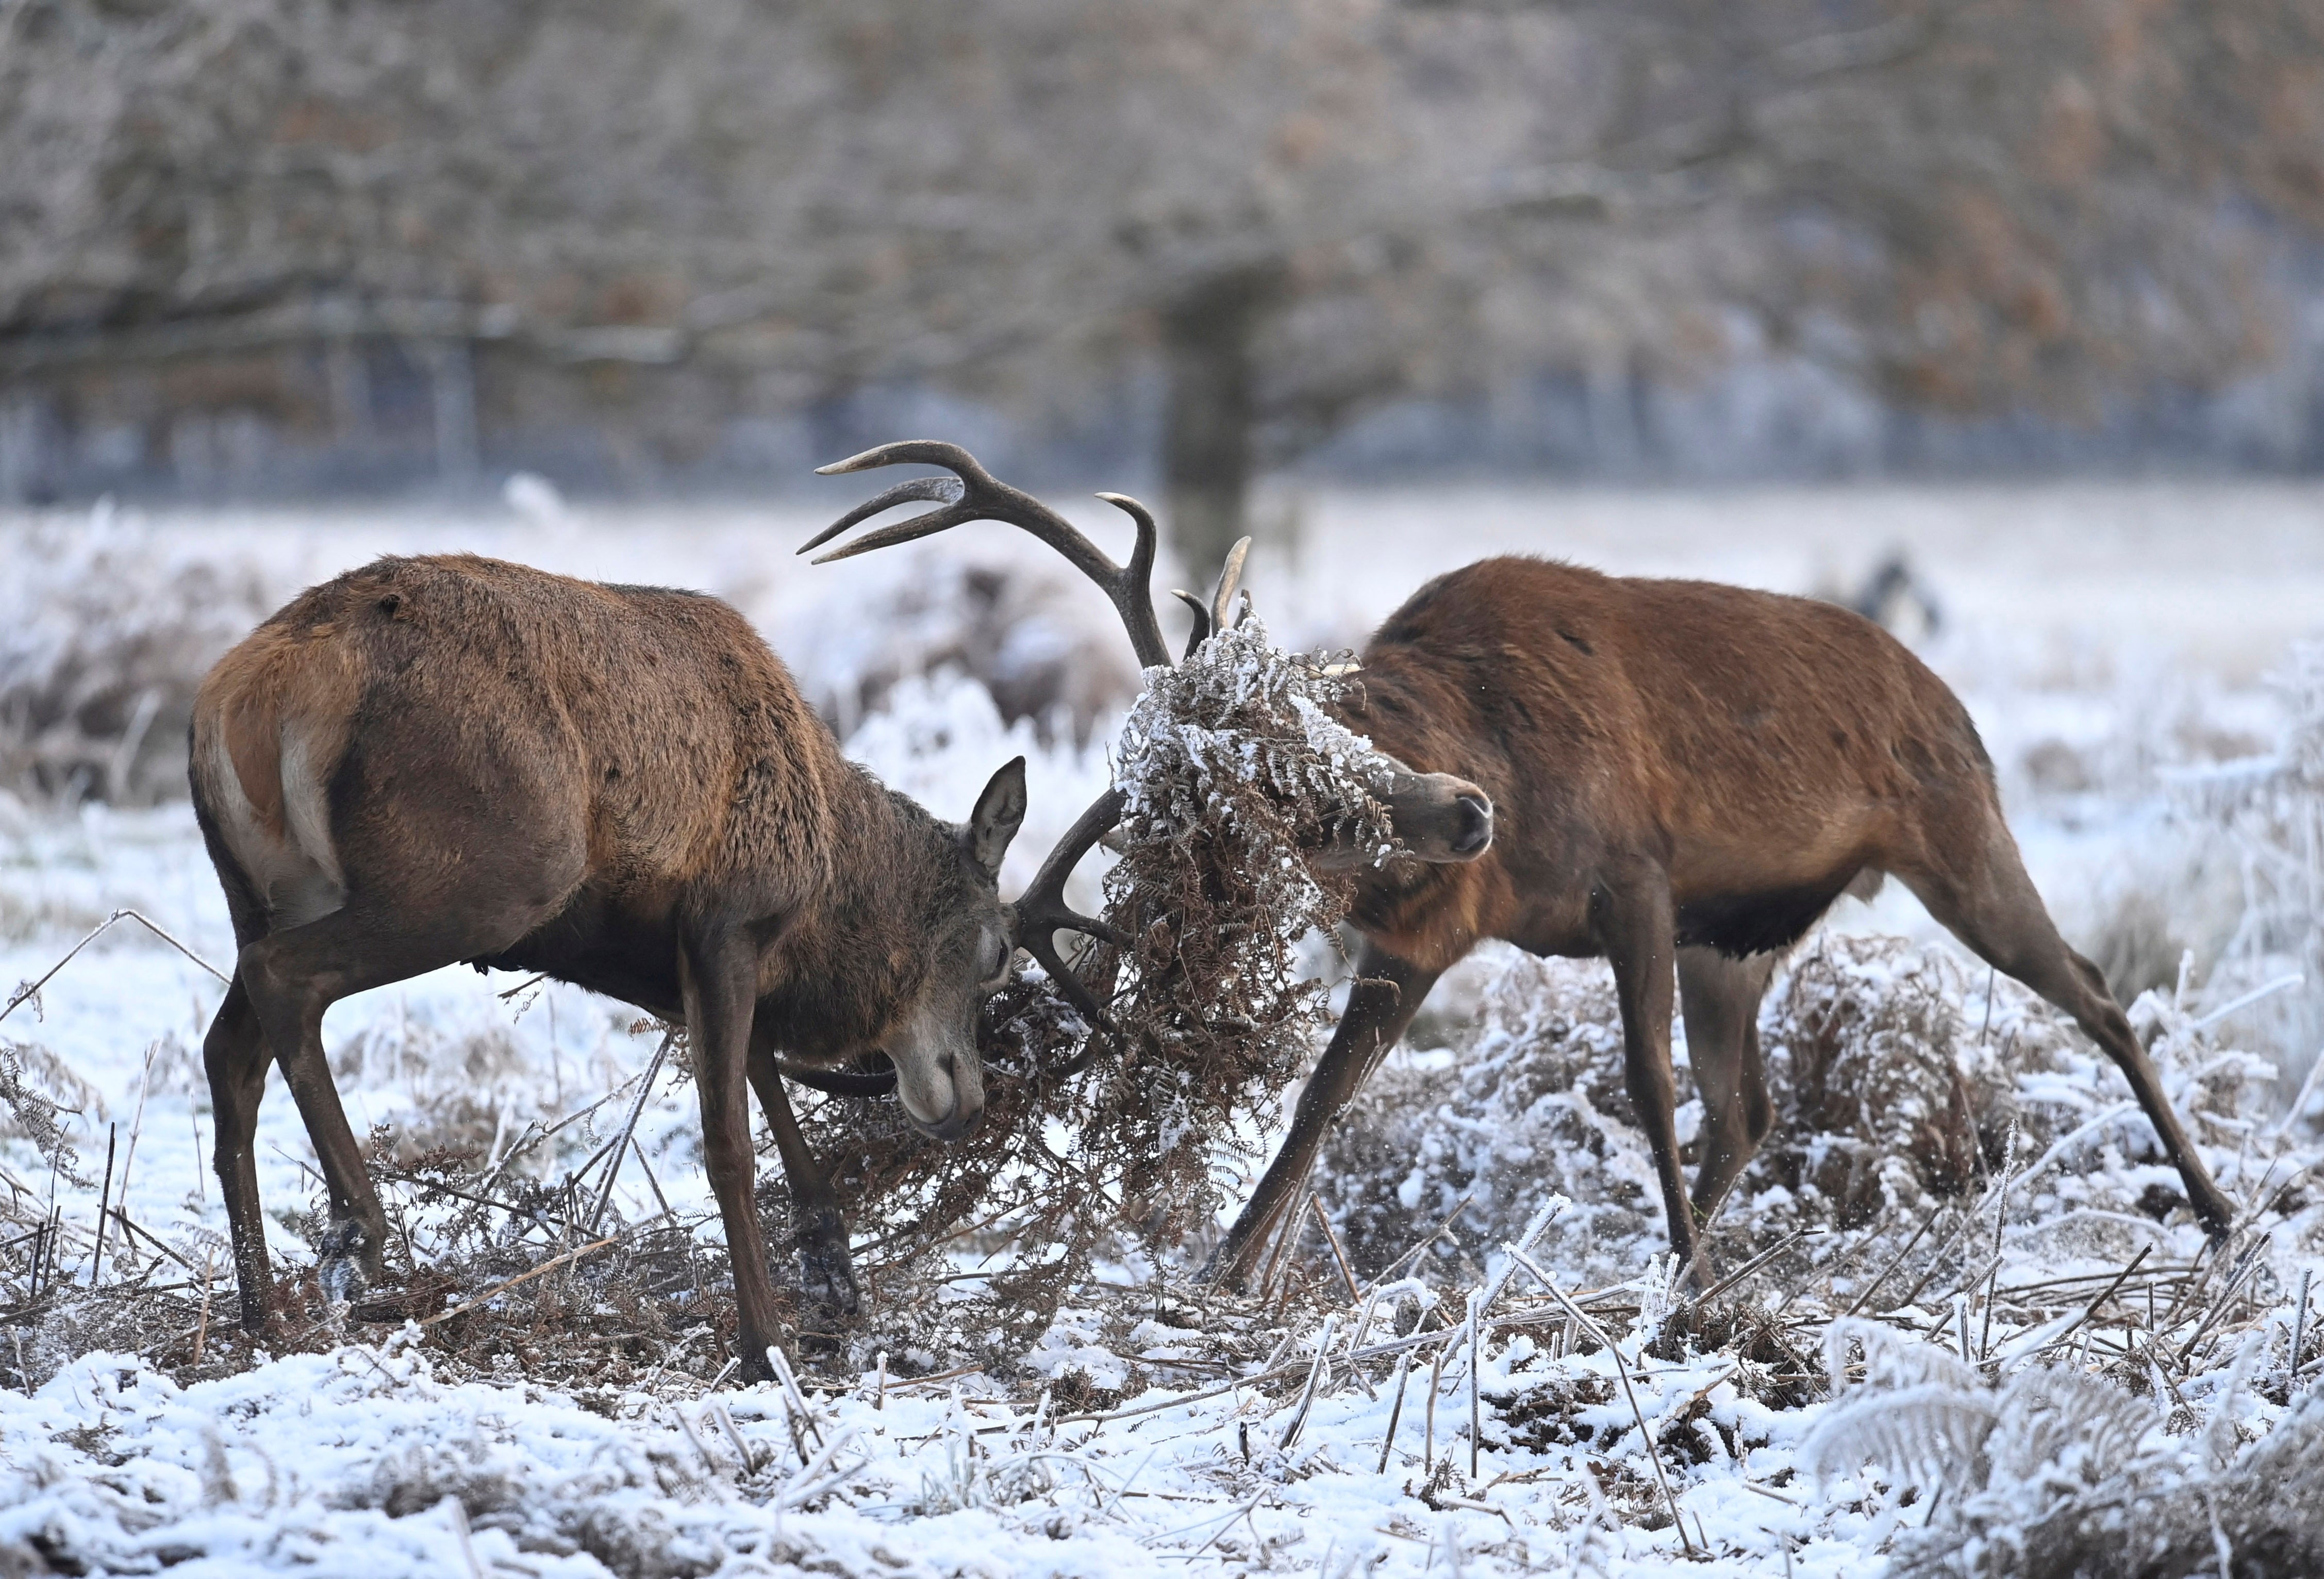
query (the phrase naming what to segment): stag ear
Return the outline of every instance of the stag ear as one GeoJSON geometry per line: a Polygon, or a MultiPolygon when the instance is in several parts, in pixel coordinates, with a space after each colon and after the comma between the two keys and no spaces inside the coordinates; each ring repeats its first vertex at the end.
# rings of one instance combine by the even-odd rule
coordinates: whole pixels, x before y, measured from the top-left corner
{"type": "Polygon", "coordinates": [[[963,837],[969,854],[986,873],[997,882],[1006,850],[1021,826],[1028,808],[1025,758],[1019,755],[997,771],[981,794],[963,837]]]}

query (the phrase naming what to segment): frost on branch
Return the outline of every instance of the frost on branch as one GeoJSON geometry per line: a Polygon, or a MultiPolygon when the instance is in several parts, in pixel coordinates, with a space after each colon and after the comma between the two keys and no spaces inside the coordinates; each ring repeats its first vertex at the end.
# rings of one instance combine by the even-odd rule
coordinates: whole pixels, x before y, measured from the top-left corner
{"type": "Polygon", "coordinates": [[[1104,1067],[1084,1142],[1120,1165],[1123,1191],[1150,1227],[1172,1235],[1216,1209],[1208,1150],[1233,1137],[1233,1118],[1275,1096],[1296,1071],[1327,1016],[1326,989],[1304,971],[1299,944],[1310,931],[1330,931],[1346,914],[1351,882],[1312,866],[1314,853],[1333,845],[1388,860],[1397,847],[1384,796],[1391,770],[1388,762],[1326,713],[1351,686],[1316,660],[1274,648],[1261,623],[1250,617],[1212,636],[1180,667],[1153,670],[1121,733],[1114,779],[1126,796],[1120,860],[1106,878],[1107,919],[1130,938],[1111,1010],[1120,1033],[1116,1057],[1104,1067]]]}
{"type": "MultiPolygon", "coordinates": [[[[1211,637],[1179,668],[1153,669],[1116,749],[1115,781],[1126,796],[1121,858],[1106,878],[1106,920],[1132,941],[1125,958],[1095,949],[1081,972],[1108,1004],[1114,1033],[1077,1063],[1091,1030],[1038,969],[1027,969],[987,1005],[979,1039],[987,1071],[987,1108],[977,1130],[949,1146],[917,1134],[893,1103],[802,1096],[802,1130],[828,1166],[845,1216],[874,1242],[859,1268],[890,1325],[917,1323],[909,1340],[930,1352],[1013,1354],[1038,1335],[1096,1248],[1124,1223],[1152,1241],[1173,1242],[1217,1210],[1216,1152],[1251,1141],[1238,1118],[1264,1107],[1299,1068],[1328,1012],[1325,987],[1307,977],[1302,940],[1345,915],[1347,881],[1314,871],[1310,857],[1327,845],[1387,860],[1397,849],[1384,805],[1388,762],[1327,715],[1350,685],[1314,659],[1277,650],[1255,619],[1211,637]],[[938,1246],[958,1224],[987,1235],[976,1292],[950,1288],[938,1246]]],[[[760,1198],[781,1243],[788,1225],[789,1194],[770,1181],[760,1198]]]]}

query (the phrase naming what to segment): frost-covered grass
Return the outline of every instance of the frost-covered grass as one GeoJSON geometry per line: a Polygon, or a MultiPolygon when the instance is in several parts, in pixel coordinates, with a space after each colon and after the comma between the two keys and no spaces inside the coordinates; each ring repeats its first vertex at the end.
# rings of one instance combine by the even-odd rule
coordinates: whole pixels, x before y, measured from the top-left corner
{"type": "MultiPolygon", "coordinates": [[[[52,1558],[97,1569],[435,1574],[971,1573],[1668,1571],[1705,1547],[1711,1573],[1862,1575],[1904,1551],[2007,1571],[2008,1535],[2108,1484],[2196,1517],[2270,1450],[2324,1350],[2310,1315],[2302,1377],[2289,1375],[2294,1292],[2319,1253],[2316,1131],[2251,1059],[2304,1072],[2296,988],[2198,1028],[2301,946],[2294,915],[2245,927],[2252,850],[2291,822],[2230,824],[2184,777],[2278,749],[2298,703],[2260,684],[2324,606],[2315,491],[2228,487],[1529,495],[1493,491],[1309,499],[1299,556],[1262,557],[1249,580],[1278,640],[1346,644],[1433,569],[1512,549],[1803,589],[1905,544],[1948,607],[1926,655],[1965,695],[1993,752],[2034,873],[2070,937],[2153,998],[2142,1016],[2226,1187],[2256,1212],[2253,1234],[2224,1262],[2204,1255],[2116,1076],[2043,1010],[1949,954],[1907,897],[1845,910],[1769,998],[1781,1127],[1713,1235],[1724,1268],[1803,1235],[1701,1314],[1674,1305],[1641,1142],[1622,1119],[1611,1006],[1600,967],[1541,966],[1495,949],[1440,989],[1423,1041],[1387,1067],[1318,1187],[1360,1282],[1473,1196],[1419,1260],[1420,1285],[1363,1313],[1314,1224],[1259,1301],[1202,1296],[1179,1265],[1107,1264],[1017,1368],[907,1385],[954,1358],[897,1343],[883,1400],[876,1362],[810,1371],[816,1434],[798,1448],[777,1391],[719,1389],[715,1335],[679,1333],[583,1372],[548,1340],[599,1285],[587,1260],[420,1335],[384,1322],[305,1331],[271,1360],[218,1331],[231,1307],[198,1048],[218,983],[133,922],[115,927],[0,1026],[27,1080],[64,1103],[69,1159],[0,1134],[0,1299],[23,1298],[32,1223],[55,1222],[62,1288],[1,1322],[0,1431],[0,1568],[52,1558]],[[1854,1310],[1916,1349],[1972,1355],[1947,1417],[1999,1420],[2027,1367],[2088,1378],[2147,1416],[2117,1458],[1994,1481],[1966,1467],[1831,1461],[1814,1473],[1829,1321],[1854,1310]],[[194,1268],[112,1231],[100,1283],[143,1279],[152,1319],[133,1330],[84,1294],[100,1191],[194,1268]],[[1616,1343],[1621,1364],[1505,1252],[1554,1191],[1568,1196],[1533,1255],[1616,1343]],[[1465,1298],[1499,1282],[1476,1374],[1473,1471],[1465,1298]],[[1931,1078],[1960,1070],[1959,1113],[1931,1078]]],[[[749,610],[864,761],[953,817],[1008,755],[1031,759],[1033,811],[1004,882],[1015,886],[1099,786],[1128,676],[1103,601],[995,526],[927,549],[808,572],[788,555],[821,516],[808,510],[429,516],[403,512],[0,523],[17,576],[0,586],[0,692],[91,697],[115,653],[115,698],[47,747],[106,768],[146,691],[181,684],[146,626],[215,645],[298,586],[386,549],[473,548],[602,577],[703,586],[749,610]],[[171,602],[189,563],[229,596],[171,602]]],[[[613,1137],[657,1042],[629,1011],[567,989],[451,971],[336,1007],[325,1032],[353,1122],[392,1129],[396,1158],[456,1145],[554,1184],[613,1137]]],[[[0,985],[35,977],[108,914],[132,907],[220,965],[232,952],[223,906],[183,803],[65,808],[0,798],[0,985]]],[[[650,1094],[607,1211],[617,1225],[678,1219],[705,1247],[718,1240],[687,1085],[666,1076],[650,1094]]],[[[279,1266],[308,1263],[313,1154],[278,1078],[263,1110],[256,1156],[279,1266]]],[[[159,701],[123,772],[150,786],[159,701]]],[[[406,1210],[423,1262],[448,1214],[406,1210]]],[[[497,1252],[537,1262],[555,1249],[545,1231],[497,1252]]],[[[956,1255],[966,1285],[990,1245],[972,1237],[956,1255]]]]}

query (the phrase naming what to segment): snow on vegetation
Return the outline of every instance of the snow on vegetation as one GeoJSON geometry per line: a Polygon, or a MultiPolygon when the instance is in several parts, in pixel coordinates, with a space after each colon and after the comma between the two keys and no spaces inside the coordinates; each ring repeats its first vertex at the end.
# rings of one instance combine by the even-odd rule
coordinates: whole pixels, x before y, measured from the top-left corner
{"type": "MultiPolygon", "coordinates": [[[[1120,639],[1027,560],[898,559],[869,590],[770,567],[806,531],[759,522],[655,538],[572,507],[551,523],[476,529],[397,521],[179,533],[83,520],[3,523],[18,577],[1,589],[0,983],[33,982],[106,918],[134,909],[0,1020],[0,1571],[530,1574],[1503,1574],[2277,1575],[2324,1567],[2323,1124],[2319,1036],[2317,651],[2278,656],[2275,687],[1987,626],[1954,599],[1931,658],[1964,689],[1999,763],[2020,837],[2068,932],[2107,963],[2212,1170],[2246,1217],[2223,1251],[2207,1247],[2121,1077],[2049,1008],[1955,952],[1893,899],[1835,917],[1779,974],[1760,1022],[1777,1119],[1707,1239],[1726,1285],[1692,1300],[1665,1256],[1649,1155],[1622,1095],[1619,1027],[1604,967],[1483,949],[1347,1114],[1296,1222],[1249,1296],[1194,1284],[1207,1231],[1171,1251],[1144,1233],[1157,1202],[1075,1174],[1081,1216],[1137,1215],[1010,1324],[1000,1275],[1055,1255],[1030,1219],[971,1214],[932,1249],[902,1231],[929,1203],[853,1223],[867,1309],[853,1331],[802,1343],[795,1385],[728,1386],[726,1274],[682,1053],[632,1011],[557,985],[446,971],[340,1004],[325,1039],[410,1269],[408,1287],[329,1304],[310,1272],[323,1203],[296,1109],[274,1080],[256,1149],[274,1256],[298,1316],[256,1339],[237,1327],[198,1048],[232,939],[189,812],[166,789],[198,666],[294,586],[384,548],[475,546],[590,574],[706,585],[754,612],[863,761],[953,817],[1006,756],[1029,756],[1034,801],[1012,886],[1109,776],[1117,684],[1043,654],[1120,639]],[[865,606],[914,608],[912,642],[883,651],[865,606]],[[2152,905],[2106,943],[2126,891],[2152,905]]],[[[1328,576],[1255,580],[1296,641],[1346,641],[1328,576]]],[[[1232,1205],[1274,1105],[1210,1134],[1207,1183],[1232,1205]]],[[[1024,1131],[1027,1167],[1072,1154],[1069,1123],[1024,1131]]]]}

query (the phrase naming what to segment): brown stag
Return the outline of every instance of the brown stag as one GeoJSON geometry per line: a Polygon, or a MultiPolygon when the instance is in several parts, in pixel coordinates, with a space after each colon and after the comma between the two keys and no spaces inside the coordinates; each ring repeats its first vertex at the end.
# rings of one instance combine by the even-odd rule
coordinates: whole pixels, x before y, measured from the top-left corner
{"type": "Polygon", "coordinates": [[[1757,1009],[1778,960],[1844,892],[1868,898],[1892,874],[1976,955],[2065,1011],[2119,1067],[2183,1182],[2194,1213],[2215,1240],[2228,1233],[2234,1214],[2169,1105],[2153,1066],[2096,966],[2064,944],[2027,875],[2003,815],[1989,759],[1962,704],[1909,650],[1867,617],[1820,601],[1700,582],[1618,577],[1536,558],[1498,558],[1432,580],[1385,621],[1361,654],[1360,686],[1342,721],[1416,769],[1457,770],[1489,792],[1497,835],[1485,858],[1461,867],[1397,863],[1363,873],[1353,916],[1365,941],[1346,1011],[1299,1099],[1286,1140],[1211,1263],[1214,1276],[1243,1279],[1305,1184],[1331,1122],[1405,1030],[1439,975],[1487,937],[1539,955],[1609,959],[1624,1028],[1626,1085],[1653,1150],[1674,1248],[1705,1279],[1698,1236],[1766,1133],[1772,1116],[1757,1029],[1757,1009]],[[1702,1157],[1691,1196],[1681,1171],[1669,1042],[1674,975],[1703,1113],[1702,1157]]]}
{"type": "MultiPolygon", "coordinates": [[[[319,1035],[324,1012],[337,1000],[457,962],[549,974],[686,1024],[701,1105],[706,1171],[720,1206],[735,1285],[742,1374],[765,1377],[778,1316],[753,1193],[754,1157],[745,1086],[757,1091],[793,1193],[802,1279],[810,1298],[845,1313],[858,1297],[835,1191],[804,1143],[782,1080],[860,1095],[892,1090],[913,1124],[942,1140],[965,1133],[984,1103],[974,1021],[1020,944],[1095,1011],[1056,952],[1057,930],[1105,931],[1063,903],[1065,878],[1113,821],[1115,797],[1092,807],[1012,906],[996,891],[1001,859],[1026,811],[1022,759],[995,774],[964,826],[943,822],[849,762],[772,652],[733,609],[696,593],[588,583],[473,556],[383,559],[303,593],[218,662],[197,695],[189,766],[196,811],[237,934],[237,965],[204,1046],[244,1325],[264,1325],[272,1287],[252,1143],[268,1064],[279,1064],[318,1156],[328,1203],[322,1281],[336,1291],[385,1278],[386,1219],[332,1081],[319,1035]],[[884,1074],[841,1067],[884,1054],[884,1074]]],[[[969,486],[911,482],[840,523],[842,529],[903,498],[946,498],[952,518],[1010,521],[1052,544],[1104,586],[1121,612],[1142,665],[1169,661],[1148,592],[1157,531],[1142,506],[1116,497],[1138,530],[1129,565],[1117,567],[1062,519],[962,457],[969,486]]],[[[1406,775],[1391,808],[1416,848],[1482,844],[1477,790],[1454,780],[1406,775]]]]}
{"type": "MultiPolygon", "coordinates": [[[[1361,866],[1353,920],[1365,938],[1347,1009],[1298,1102],[1286,1140],[1210,1264],[1212,1276],[1241,1280],[1304,1187],[1330,1122],[1406,1030],[1439,975],[1488,937],[1540,955],[1609,959],[1626,1034],[1626,1084],[1654,1152],[1674,1249],[1707,1281],[1699,1233],[1765,1136],[1772,1118],[1757,1030],[1757,1006],[1782,956],[1844,892],[1868,898],[1893,873],[1971,950],[2067,1012],[2122,1070],[2213,1238],[2228,1233],[2233,1212],[2169,1106],[2153,1067],[2095,966],[2063,943],[2027,875],[2003,816],[1989,761],[1965,708],[1927,666],[1868,618],[1822,602],[1698,582],[1620,578],[1542,559],[1505,557],[1434,579],[1388,618],[1369,643],[1343,722],[1416,777],[1462,785],[1456,802],[1490,810],[1477,828],[1406,859],[1361,866]],[[1704,1112],[1702,1156],[1691,1196],[1681,1170],[1669,1041],[1674,977],[1704,1112]]],[[[949,445],[891,445],[828,471],[919,460],[953,468],[973,497],[990,480],[949,445]]],[[[980,513],[958,504],[860,540],[846,553],[911,540],[980,513]]],[[[890,490],[816,540],[908,498],[955,499],[963,484],[930,479],[890,490]]],[[[1101,800],[1084,818],[1074,856],[1102,834],[1120,802],[1101,800]]],[[[1196,605],[1195,639],[1225,617],[1231,572],[1212,609],[1196,605]]]]}
{"type": "Polygon", "coordinates": [[[752,1193],[753,1151],[744,1082],[757,1088],[794,1192],[807,1290],[844,1311],[857,1297],[832,1188],[807,1154],[779,1076],[848,1087],[850,1077],[815,1073],[877,1048],[908,1117],[928,1134],[954,1139],[976,1121],[984,1099],[973,1027],[982,997],[1006,977],[1012,945],[996,875],[1026,808],[1022,759],[997,772],[964,827],[942,822],[852,765],[749,623],[720,601],[679,591],[594,585],[487,559],[385,559],[305,592],[222,660],[198,692],[190,771],[197,814],[228,902],[239,949],[232,982],[204,1045],[244,1325],[263,1325],[271,1280],[251,1145],[268,1063],[279,1064],[315,1147],[327,1190],[325,1286],[383,1279],[387,1223],[324,1059],[320,1021],[334,1001],[456,962],[549,974],[687,1025],[704,1122],[705,1156],[733,1264],[742,1371],[764,1375],[777,1316],[752,1193]]]}

